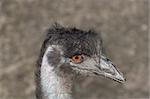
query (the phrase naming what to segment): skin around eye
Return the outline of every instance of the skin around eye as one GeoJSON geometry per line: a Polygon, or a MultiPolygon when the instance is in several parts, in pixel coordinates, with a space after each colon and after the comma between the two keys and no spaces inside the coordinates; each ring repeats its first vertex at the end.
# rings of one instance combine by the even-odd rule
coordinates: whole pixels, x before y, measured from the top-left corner
{"type": "Polygon", "coordinates": [[[71,58],[72,62],[77,63],[81,63],[83,60],[83,56],[81,55],[75,55],[71,58]]]}

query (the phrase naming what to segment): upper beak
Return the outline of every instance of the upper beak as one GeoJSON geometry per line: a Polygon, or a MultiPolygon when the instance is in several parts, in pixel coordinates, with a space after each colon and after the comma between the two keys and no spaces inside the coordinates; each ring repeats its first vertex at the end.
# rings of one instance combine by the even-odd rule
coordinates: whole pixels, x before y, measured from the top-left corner
{"type": "Polygon", "coordinates": [[[123,75],[115,66],[109,59],[101,55],[100,64],[95,66],[97,67],[97,69],[94,73],[97,75],[102,75],[106,77],[110,78],[116,81],[121,83],[125,82],[125,77],[124,79],[123,75]]]}

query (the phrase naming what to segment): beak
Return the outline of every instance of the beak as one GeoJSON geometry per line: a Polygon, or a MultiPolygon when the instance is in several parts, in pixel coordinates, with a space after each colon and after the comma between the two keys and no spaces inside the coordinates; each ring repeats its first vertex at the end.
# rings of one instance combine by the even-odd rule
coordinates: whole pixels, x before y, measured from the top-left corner
{"type": "Polygon", "coordinates": [[[115,66],[109,59],[101,55],[100,64],[95,66],[97,67],[97,69],[94,73],[94,74],[99,75],[101,75],[112,79],[116,81],[121,83],[125,82],[125,77],[124,79],[123,75],[115,66]]]}

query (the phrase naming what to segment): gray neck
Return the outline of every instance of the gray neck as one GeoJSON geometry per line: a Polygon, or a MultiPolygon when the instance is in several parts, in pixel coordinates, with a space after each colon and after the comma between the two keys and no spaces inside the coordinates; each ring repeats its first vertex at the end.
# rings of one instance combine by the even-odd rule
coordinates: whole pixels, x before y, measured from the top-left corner
{"type": "Polygon", "coordinates": [[[41,74],[40,76],[41,80],[41,85],[42,99],[72,99],[71,93],[73,92],[71,92],[72,86],[72,79],[73,77],[69,74],[68,74],[64,71],[60,69],[56,68],[55,69],[53,68],[58,66],[52,66],[48,63],[46,53],[43,57],[43,58],[41,66],[41,72],[40,70],[41,74]]]}

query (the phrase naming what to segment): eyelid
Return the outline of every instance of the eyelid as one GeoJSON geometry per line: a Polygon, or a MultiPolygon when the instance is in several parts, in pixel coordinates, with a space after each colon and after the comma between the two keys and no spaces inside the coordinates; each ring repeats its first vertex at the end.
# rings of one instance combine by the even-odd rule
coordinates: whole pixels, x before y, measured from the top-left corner
{"type": "Polygon", "coordinates": [[[69,57],[70,58],[71,58],[77,55],[84,55],[82,54],[74,54],[69,57]]]}

